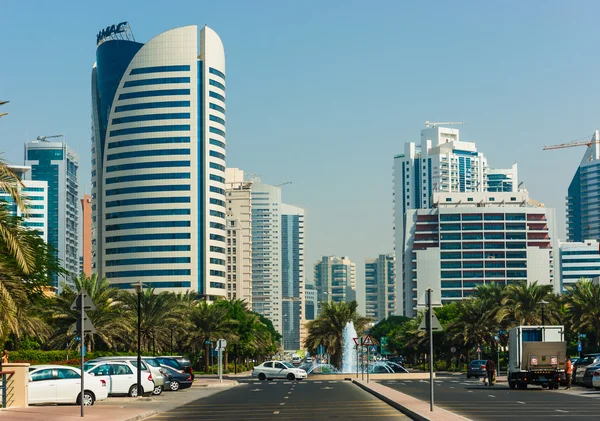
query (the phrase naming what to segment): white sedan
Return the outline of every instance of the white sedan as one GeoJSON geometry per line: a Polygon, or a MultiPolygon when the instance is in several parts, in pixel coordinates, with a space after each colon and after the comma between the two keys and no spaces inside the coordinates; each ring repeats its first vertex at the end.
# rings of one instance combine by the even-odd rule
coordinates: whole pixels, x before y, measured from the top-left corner
{"type": "Polygon", "coordinates": [[[600,390],[600,367],[598,367],[595,371],[594,369],[592,380],[592,385],[596,390],[600,390]]]}
{"type": "Polygon", "coordinates": [[[267,361],[255,367],[254,366],[252,375],[262,381],[267,379],[282,378],[290,380],[303,379],[307,377],[306,371],[302,369],[296,368],[290,363],[281,361],[267,361]]]}
{"type": "MultiPolygon", "coordinates": [[[[29,367],[29,374],[28,397],[29,404],[44,404],[75,403],[80,404],[81,400],[81,373],[79,369],[74,367],[57,365],[34,365],[29,367]]],[[[103,400],[107,398],[108,394],[108,389],[106,383],[87,374],[84,374],[84,388],[83,401],[84,405],[89,406],[93,405],[96,400],[103,400]]]]}
{"type": "Polygon", "coordinates": [[[127,395],[131,397],[136,397],[154,391],[155,387],[151,373],[142,370],[141,377],[141,393],[138,393],[137,380],[137,370],[131,362],[125,361],[121,362],[107,361],[98,361],[93,363],[88,363],[84,365],[84,370],[91,375],[107,384],[109,395],[127,395]]]}

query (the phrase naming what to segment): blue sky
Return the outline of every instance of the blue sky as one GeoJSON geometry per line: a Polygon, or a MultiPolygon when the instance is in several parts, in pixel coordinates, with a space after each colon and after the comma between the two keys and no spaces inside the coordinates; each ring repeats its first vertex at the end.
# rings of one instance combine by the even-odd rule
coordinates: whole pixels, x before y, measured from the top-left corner
{"type": "Polygon", "coordinates": [[[0,99],[12,101],[2,109],[11,113],[0,120],[0,148],[6,161],[22,164],[24,140],[63,132],[69,144],[80,153],[82,189],[90,180],[90,72],[95,59],[95,35],[102,27],[128,20],[138,41],[144,42],[170,28],[191,24],[212,26],[223,39],[227,58],[228,164],[262,176],[265,183],[293,182],[283,187],[284,201],[307,208],[307,278],[312,279],[312,263],[321,255],[347,255],[357,263],[359,277],[364,273],[364,258],[392,251],[392,155],[402,152],[405,141],[418,141],[425,121],[468,121],[468,125],[460,127],[462,140],[474,140],[492,167],[507,167],[518,161],[521,178],[533,198],[557,209],[560,237],[564,237],[565,191],[583,154],[584,147],[542,153],[542,146],[590,136],[599,125],[597,100],[599,85],[598,31],[593,18],[600,13],[600,3],[592,1],[416,2],[398,1],[154,1],[3,1],[0,16],[0,99]]]}

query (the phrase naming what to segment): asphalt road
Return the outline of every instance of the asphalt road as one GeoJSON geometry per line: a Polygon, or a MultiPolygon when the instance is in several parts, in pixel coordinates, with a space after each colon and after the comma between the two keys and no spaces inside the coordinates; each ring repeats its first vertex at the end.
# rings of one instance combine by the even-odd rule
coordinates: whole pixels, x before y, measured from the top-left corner
{"type": "MultiPolygon", "coordinates": [[[[538,421],[558,418],[563,420],[596,421],[600,419],[600,392],[590,389],[575,387],[568,391],[543,389],[538,386],[531,386],[525,390],[510,390],[507,383],[500,383],[490,387],[485,386],[477,380],[467,380],[465,376],[459,376],[440,377],[434,380],[434,401],[435,405],[464,416],[474,421],[501,420],[515,420],[538,421]]],[[[422,400],[429,401],[429,381],[381,381],[382,384],[422,400]]]]}
{"type": "Polygon", "coordinates": [[[399,421],[408,421],[409,419],[393,408],[349,382],[339,381],[316,381],[306,380],[290,382],[281,380],[265,382],[253,380],[239,380],[240,385],[150,418],[151,421],[198,420],[318,420],[341,419],[375,419],[399,421]]]}

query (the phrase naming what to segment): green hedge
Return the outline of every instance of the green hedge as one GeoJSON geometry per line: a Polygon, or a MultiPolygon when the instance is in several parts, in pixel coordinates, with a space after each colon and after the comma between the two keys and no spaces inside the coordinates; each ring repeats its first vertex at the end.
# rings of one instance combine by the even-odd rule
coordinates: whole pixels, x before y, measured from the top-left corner
{"type": "MultiPolygon", "coordinates": [[[[66,350],[56,351],[26,350],[21,351],[10,351],[9,356],[9,361],[16,363],[29,363],[32,365],[41,364],[79,365],[79,354],[77,350],[69,351],[68,355],[69,359],[67,361],[67,354],[66,350]]],[[[85,360],[91,360],[98,357],[109,356],[134,355],[130,352],[121,352],[100,351],[96,352],[86,353],[85,360]]],[[[143,353],[143,355],[149,355],[151,354],[143,353]]]]}

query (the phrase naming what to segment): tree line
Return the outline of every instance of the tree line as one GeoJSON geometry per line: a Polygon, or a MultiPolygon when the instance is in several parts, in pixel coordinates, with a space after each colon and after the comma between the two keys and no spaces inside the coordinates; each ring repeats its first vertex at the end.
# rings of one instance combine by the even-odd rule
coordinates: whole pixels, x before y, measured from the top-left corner
{"type": "MultiPolygon", "coordinates": [[[[65,274],[50,246],[35,232],[23,226],[23,218],[14,216],[14,209],[19,208],[25,216],[30,213],[26,199],[21,193],[22,185],[16,174],[4,163],[0,161],[0,190],[7,194],[8,199],[0,202],[0,349],[18,350],[29,349],[54,350],[77,349],[80,345],[73,326],[79,314],[69,309],[80,289],[86,288],[97,309],[86,312],[97,332],[86,338],[87,351],[98,350],[133,353],[137,351],[137,320],[138,294],[112,287],[106,279],[82,275],[74,280],[74,287],[64,284],[61,294],[47,294],[53,282],[51,274],[65,274]]],[[[225,363],[235,358],[238,362],[261,359],[278,351],[281,337],[267,318],[252,311],[245,301],[237,299],[220,299],[211,304],[194,292],[181,293],[157,292],[151,287],[144,289],[141,295],[141,349],[146,353],[159,354],[174,353],[188,356],[208,371],[211,347],[217,339],[225,338],[229,344],[225,353],[225,363]]]]}
{"type": "MultiPolygon", "coordinates": [[[[434,333],[434,341],[436,360],[445,361],[442,365],[449,368],[453,362],[462,360],[467,362],[476,357],[475,348],[481,346],[485,357],[488,353],[496,356],[499,351],[506,350],[508,339],[507,331],[516,325],[563,325],[569,355],[577,355],[577,342],[582,341],[583,353],[600,350],[600,285],[588,280],[583,279],[565,288],[565,293],[560,295],[554,294],[552,285],[528,284],[524,281],[507,285],[492,283],[481,286],[476,289],[473,296],[462,301],[450,303],[434,310],[443,327],[443,332],[434,333]],[[454,348],[456,353],[450,352],[454,348]]],[[[383,320],[372,328],[371,332],[376,338],[387,337],[389,352],[404,356],[414,363],[424,360],[429,348],[427,333],[418,330],[423,317],[422,313],[413,318],[394,316],[383,320]]]]}

